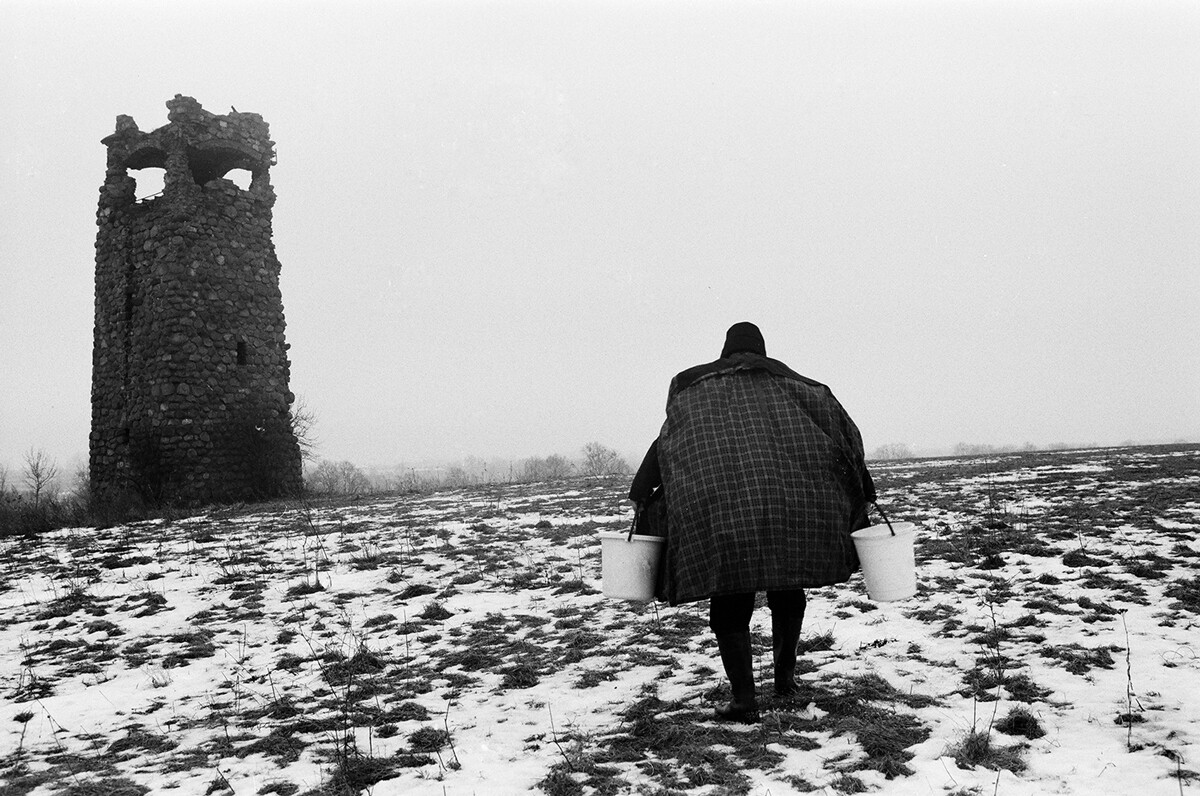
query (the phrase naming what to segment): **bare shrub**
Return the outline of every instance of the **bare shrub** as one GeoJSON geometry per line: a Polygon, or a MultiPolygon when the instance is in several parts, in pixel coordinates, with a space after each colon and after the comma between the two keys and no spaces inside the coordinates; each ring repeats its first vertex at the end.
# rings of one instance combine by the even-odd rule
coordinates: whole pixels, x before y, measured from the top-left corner
{"type": "Polygon", "coordinates": [[[547,481],[560,480],[570,477],[574,471],[574,467],[564,456],[553,454],[547,457],[532,457],[521,461],[520,474],[523,481],[547,481]]]}
{"type": "Polygon", "coordinates": [[[993,743],[990,732],[979,731],[973,728],[960,742],[951,747],[948,751],[960,768],[974,769],[977,765],[995,771],[1002,769],[1018,774],[1025,770],[1027,766],[1021,754],[1021,748],[1000,746],[993,743]]]}
{"type": "Polygon", "coordinates": [[[356,466],[349,461],[333,462],[322,459],[306,478],[306,485],[309,490],[316,493],[334,495],[353,495],[362,494],[369,491],[370,483],[365,474],[356,466]]]}
{"type": "Polygon", "coordinates": [[[989,444],[960,442],[955,445],[952,452],[956,456],[965,456],[970,455],[975,456],[991,454],[1001,452],[994,446],[989,444]]]}
{"type": "Polygon", "coordinates": [[[876,448],[872,454],[871,458],[878,460],[885,460],[908,459],[913,458],[913,454],[909,446],[903,443],[887,443],[876,448]]]}

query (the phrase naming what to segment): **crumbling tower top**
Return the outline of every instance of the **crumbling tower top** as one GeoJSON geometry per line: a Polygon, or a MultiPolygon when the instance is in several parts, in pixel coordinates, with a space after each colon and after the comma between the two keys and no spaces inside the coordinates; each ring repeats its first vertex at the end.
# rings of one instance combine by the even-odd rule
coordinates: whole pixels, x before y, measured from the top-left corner
{"type": "Polygon", "coordinates": [[[129,169],[161,168],[165,170],[163,193],[194,190],[214,179],[223,177],[233,169],[246,169],[252,176],[251,189],[257,184],[268,184],[268,170],[275,162],[274,142],[269,138],[269,127],[259,114],[233,111],[226,115],[217,115],[205,110],[191,97],[177,95],[167,103],[169,123],[151,132],[142,132],[133,118],[126,115],[117,115],[115,132],[101,140],[108,148],[108,182],[113,183],[112,200],[118,202],[132,200],[121,184],[129,169]]]}

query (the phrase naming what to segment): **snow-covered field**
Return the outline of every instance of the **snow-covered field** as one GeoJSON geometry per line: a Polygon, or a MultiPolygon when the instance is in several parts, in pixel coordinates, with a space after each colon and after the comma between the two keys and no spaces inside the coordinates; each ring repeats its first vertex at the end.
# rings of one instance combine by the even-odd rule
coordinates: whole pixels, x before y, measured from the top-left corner
{"type": "Polygon", "coordinates": [[[1200,779],[1200,447],[1181,446],[1015,455],[876,465],[874,469],[890,517],[918,522],[918,595],[900,603],[868,601],[860,580],[811,592],[801,659],[802,693],[786,702],[770,695],[769,614],[755,611],[762,723],[728,727],[708,718],[727,691],[703,604],[672,608],[612,601],[600,593],[599,531],[628,528],[625,480],[591,480],[558,485],[491,485],[450,492],[366,499],[342,505],[280,505],[0,541],[0,794],[501,794],[734,793],[1170,794],[1196,792],[1200,779]]]}

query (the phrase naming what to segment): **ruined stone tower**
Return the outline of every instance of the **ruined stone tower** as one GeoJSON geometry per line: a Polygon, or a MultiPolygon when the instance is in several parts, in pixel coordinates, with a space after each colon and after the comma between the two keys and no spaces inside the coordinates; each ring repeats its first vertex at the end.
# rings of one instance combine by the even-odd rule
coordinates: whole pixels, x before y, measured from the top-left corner
{"type": "Polygon", "coordinates": [[[300,489],[301,457],[290,419],[289,365],[277,260],[272,240],[272,207],[276,199],[268,177],[275,156],[267,125],[258,114],[234,112],[220,117],[204,110],[194,99],[178,95],[167,103],[169,123],[149,133],[140,131],[132,118],[118,115],[115,132],[102,140],[108,149],[106,178],[100,192],[96,254],[90,477],[94,494],[103,500],[134,492],[150,502],[215,502],[275,496],[300,489]],[[136,199],[134,170],[163,168],[163,189],[159,196],[136,199]],[[250,185],[244,190],[225,176],[235,168],[249,171],[250,185]]]}

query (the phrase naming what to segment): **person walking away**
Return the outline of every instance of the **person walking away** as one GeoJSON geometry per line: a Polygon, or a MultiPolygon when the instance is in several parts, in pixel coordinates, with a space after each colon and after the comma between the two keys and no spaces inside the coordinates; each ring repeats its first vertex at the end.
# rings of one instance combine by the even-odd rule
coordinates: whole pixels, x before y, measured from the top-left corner
{"type": "Polygon", "coordinates": [[[861,433],[827,386],[800,375],[781,362],[767,357],[764,338],[756,325],[742,321],[729,328],[719,359],[677,373],[669,386],[665,422],[632,481],[629,496],[640,508],[659,487],[665,490],[668,525],[664,593],[670,606],[709,599],[709,621],[732,692],[732,701],[716,710],[717,719],[750,723],[759,718],[749,626],[757,592],[765,591],[771,615],[775,693],[785,696],[795,692],[796,651],[806,605],[805,589],[845,582],[859,565],[850,533],[867,525],[867,508],[876,498],[874,483],[865,465],[861,433]]]}

